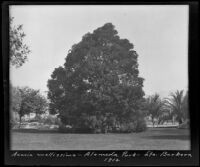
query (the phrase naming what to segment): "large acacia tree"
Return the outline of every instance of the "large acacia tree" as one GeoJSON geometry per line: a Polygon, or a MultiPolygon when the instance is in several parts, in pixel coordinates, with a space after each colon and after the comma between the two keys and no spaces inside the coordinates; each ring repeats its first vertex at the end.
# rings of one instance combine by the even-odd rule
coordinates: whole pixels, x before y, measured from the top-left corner
{"type": "Polygon", "coordinates": [[[63,123],[71,125],[75,127],[85,127],[96,128],[109,126],[115,126],[112,124],[120,124],[137,121],[137,117],[142,117],[140,113],[140,105],[144,95],[143,88],[143,78],[139,77],[138,63],[137,59],[138,55],[134,49],[133,44],[126,39],[120,39],[117,32],[111,23],[108,23],[93,31],[93,33],[88,33],[82,37],[82,40],[71,47],[65,60],[64,67],[60,66],[54,70],[48,82],[48,89],[49,87],[48,97],[50,101],[50,113],[58,113],[63,123]]]}

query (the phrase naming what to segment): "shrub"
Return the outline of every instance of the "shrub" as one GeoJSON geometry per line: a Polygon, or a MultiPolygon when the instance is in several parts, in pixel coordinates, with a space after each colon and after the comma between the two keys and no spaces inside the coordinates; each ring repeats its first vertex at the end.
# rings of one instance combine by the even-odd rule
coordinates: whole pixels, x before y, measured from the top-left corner
{"type": "Polygon", "coordinates": [[[73,132],[78,133],[102,133],[99,131],[102,131],[101,126],[101,121],[99,118],[98,120],[96,116],[90,116],[83,114],[82,115],[77,122],[73,124],[73,132]]]}
{"type": "Polygon", "coordinates": [[[18,113],[13,111],[14,110],[11,110],[10,123],[11,129],[16,128],[17,125],[18,127],[19,123],[19,114],[18,113]]]}
{"type": "Polygon", "coordinates": [[[57,117],[50,115],[47,116],[38,120],[39,122],[44,124],[51,125],[60,125],[61,123],[60,119],[57,117]]]}
{"type": "Polygon", "coordinates": [[[119,129],[119,132],[122,133],[130,133],[128,124],[122,124],[119,129]]]}
{"type": "Polygon", "coordinates": [[[146,130],[147,126],[146,125],[145,116],[145,112],[144,110],[140,110],[135,114],[131,115],[132,122],[131,120],[129,127],[131,132],[141,132],[146,130]]]}
{"type": "Polygon", "coordinates": [[[141,132],[146,130],[147,126],[146,125],[146,121],[143,119],[139,119],[135,121],[134,124],[135,124],[134,127],[133,132],[141,132]]]}
{"type": "Polygon", "coordinates": [[[32,122],[40,122],[41,120],[42,119],[38,119],[34,118],[27,121],[31,123],[32,122]]]}
{"type": "Polygon", "coordinates": [[[181,124],[176,128],[183,129],[189,129],[190,128],[190,124],[189,120],[187,120],[183,123],[181,124]]]}
{"type": "Polygon", "coordinates": [[[66,127],[64,124],[60,124],[58,130],[60,131],[58,132],[67,133],[73,133],[74,131],[74,129],[70,126],[67,125],[66,127]]]}
{"type": "Polygon", "coordinates": [[[145,131],[147,126],[146,127],[146,123],[144,119],[139,119],[137,120],[136,120],[133,122],[126,123],[122,124],[121,125],[118,129],[119,130],[114,129],[115,131],[113,132],[127,133],[136,132],[140,132],[145,131]]]}
{"type": "Polygon", "coordinates": [[[19,126],[19,123],[15,120],[10,120],[10,128],[13,129],[14,129],[19,126]]]}
{"type": "Polygon", "coordinates": [[[55,118],[51,117],[52,116],[47,116],[44,121],[44,124],[46,124],[50,125],[55,124],[55,118]]]}
{"type": "Polygon", "coordinates": [[[78,133],[94,133],[95,131],[95,130],[88,127],[76,127],[78,128],[74,128],[73,131],[73,132],[78,133]]]}

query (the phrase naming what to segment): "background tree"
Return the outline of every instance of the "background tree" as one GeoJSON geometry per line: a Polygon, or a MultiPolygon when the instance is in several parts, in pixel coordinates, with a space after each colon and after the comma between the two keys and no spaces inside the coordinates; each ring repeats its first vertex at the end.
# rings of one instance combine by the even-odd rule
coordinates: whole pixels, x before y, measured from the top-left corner
{"type": "Polygon", "coordinates": [[[27,115],[31,113],[36,113],[36,115],[44,113],[47,109],[48,104],[44,96],[42,96],[39,92],[39,90],[35,90],[31,88],[27,87],[22,87],[24,88],[19,88],[19,90],[21,97],[21,103],[19,111],[20,124],[21,126],[21,121],[23,116],[27,114],[27,115]]]}
{"type": "MultiPolygon", "coordinates": [[[[11,65],[17,68],[22,66],[25,62],[27,60],[27,56],[30,52],[30,51],[29,47],[25,44],[24,43],[25,32],[24,34],[23,29],[22,25],[15,26],[13,23],[14,18],[12,16],[9,20],[9,47],[10,65],[11,65]]],[[[12,123],[17,122],[14,118],[16,115],[17,112],[18,114],[20,109],[21,103],[21,95],[18,87],[13,87],[11,83],[9,88],[11,97],[10,100],[10,107],[11,105],[10,112],[10,119],[12,123]]]]}
{"type": "Polygon", "coordinates": [[[174,93],[171,93],[171,98],[168,98],[166,102],[167,102],[168,105],[171,109],[173,113],[174,116],[175,114],[176,118],[176,120],[180,123],[178,124],[182,124],[184,122],[185,118],[184,107],[185,107],[186,110],[186,106],[184,106],[186,104],[187,105],[186,101],[187,102],[186,98],[187,100],[187,95],[185,99],[185,104],[184,103],[184,99],[183,90],[179,91],[178,90],[174,93]]]}
{"type": "Polygon", "coordinates": [[[140,110],[140,103],[143,98],[144,94],[142,89],[143,85],[143,78],[139,77],[139,73],[137,60],[138,54],[133,49],[133,45],[126,39],[120,39],[114,27],[111,23],[108,23],[103,26],[83,36],[82,41],[72,46],[71,50],[69,50],[64,66],[55,69],[51,76],[51,78],[48,82],[48,89],[49,87],[48,97],[50,100],[50,111],[53,113],[59,113],[62,121],[65,124],[73,125],[75,127],[88,127],[95,126],[93,129],[98,126],[104,131],[108,124],[108,122],[113,122],[121,124],[138,120],[131,116],[136,115],[140,110]],[[111,119],[116,121],[107,121],[111,119]]]}
{"type": "Polygon", "coordinates": [[[33,100],[34,100],[34,104],[36,105],[34,110],[36,111],[34,113],[38,116],[45,113],[48,109],[48,104],[47,100],[44,96],[39,93],[38,93],[33,100]]]}
{"type": "Polygon", "coordinates": [[[153,95],[147,98],[146,103],[146,110],[148,110],[148,113],[151,117],[152,123],[154,127],[155,121],[155,119],[158,120],[163,110],[162,111],[163,107],[163,103],[158,94],[154,94],[156,95],[153,95]]]}
{"type": "Polygon", "coordinates": [[[11,92],[11,102],[10,109],[14,111],[14,112],[18,112],[20,108],[21,104],[21,95],[18,87],[12,87],[11,92]]]}
{"type": "Polygon", "coordinates": [[[184,97],[183,102],[183,114],[184,120],[188,119],[189,121],[189,102],[188,95],[188,91],[187,91],[184,97]]]}
{"type": "Polygon", "coordinates": [[[19,113],[21,105],[21,101],[22,101],[20,92],[18,87],[14,87],[10,86],[10,119],[11,127],[12,127],[17,124],[18,120],[19,113]]]}
{"type": "Polygon", "coordinates": [[[12,16],[9,20],[10,24],[9,30],[9,34],[10,40],[9,39],[10,49],[10,61],[11,65],[16,66],[14,67],[19,67],[23,65],[23,63],[27,60],[27,56],[30,52],[30,50],[28,46],[24,43],[24,37],[26,36],[24,32],[23,31],[23,27],[22,25],[14,26],[13,23],[13,18],[12,16]]]}
{"type": "Polygon", "coordinates": [[[160,114],[158,118],[158,124],[165,124],[163,123],[171,121],[173,125],[174,123],[174,116],[173,112],[171,112],[170,108],[168,106],[167,107],[163,101],[163,108],[161,110],[160,114]]]}

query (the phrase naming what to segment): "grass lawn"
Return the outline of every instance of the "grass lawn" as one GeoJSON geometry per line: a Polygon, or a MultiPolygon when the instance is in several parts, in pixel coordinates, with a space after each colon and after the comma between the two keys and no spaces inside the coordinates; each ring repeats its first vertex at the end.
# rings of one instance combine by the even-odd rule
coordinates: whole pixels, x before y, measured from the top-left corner
{"type": "Polygon", "coordinates": [[[11,149],[14,150],[190,150],[190,137],[188,129],[164,128],[148,128],[147,131],[139,133],[121,134],[75,134],[53,133],[50,132],[46,133],[41,133],[19,132],[11,132],[11,149]]]}

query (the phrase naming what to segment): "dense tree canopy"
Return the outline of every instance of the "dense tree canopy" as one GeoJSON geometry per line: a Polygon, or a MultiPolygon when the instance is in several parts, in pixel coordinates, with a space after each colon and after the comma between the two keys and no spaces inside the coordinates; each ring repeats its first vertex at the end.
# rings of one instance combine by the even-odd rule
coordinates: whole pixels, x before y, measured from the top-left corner
{"type": "Polygon", "coordinates": [[[63,67],[59,67],[55,69],[51,76],[51,78],[48,82],[48,89],[49,87],[48,97],[50,100],[50,113],[59,113],[59,114],[63,123],[79,127],[102,127],[115,124],[119,124],[137,121],[139,119],[135,119],[136,115],[142,117],[139,113],[141,101],[143,100],[144,93],[142,89],[143,85],[143,78],[139,77],[138,63],[137,61],[138,55],[134,49],[133,51],[134,46],[126,39],[120,39],[117,32],[111,23],[108,23],[103,26],[83,36],[82,41],[72,46],[71,51],[70,49],[63,67]]]}

